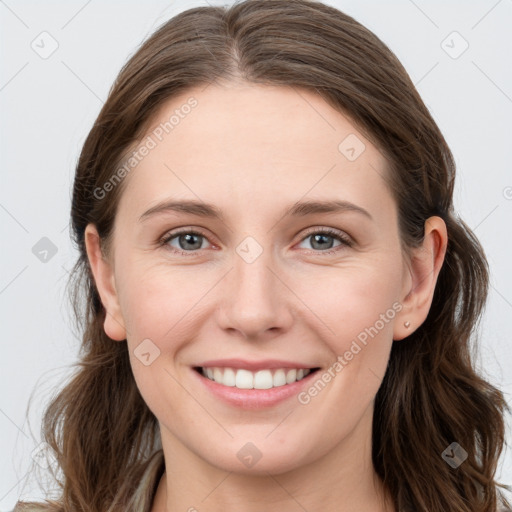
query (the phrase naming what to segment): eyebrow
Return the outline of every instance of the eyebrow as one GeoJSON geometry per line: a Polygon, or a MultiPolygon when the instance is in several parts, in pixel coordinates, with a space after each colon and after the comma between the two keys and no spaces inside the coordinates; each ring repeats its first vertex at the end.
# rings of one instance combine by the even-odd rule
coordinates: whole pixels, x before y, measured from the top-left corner
{"type": "MultiPolygon", "coordinates": [[[[157,214],[172,212],[188,214],[194,215],[200,217],[218,219],[224,222],[224,217],[220,209],[213,205],[199,201],[185,200],[166,200],[150,208],[140,216],[139,221],[141,222],[157,214]]],[[[363,208],[348,201],[342,200],[325,200],[323,201],[304,201],[295,203],[285,210],[282,217],[288,216],[301,217],[314,214],[327,213],[339,213],[351,211],[360,213],[372,220],[371,214],[363,208]]]]}

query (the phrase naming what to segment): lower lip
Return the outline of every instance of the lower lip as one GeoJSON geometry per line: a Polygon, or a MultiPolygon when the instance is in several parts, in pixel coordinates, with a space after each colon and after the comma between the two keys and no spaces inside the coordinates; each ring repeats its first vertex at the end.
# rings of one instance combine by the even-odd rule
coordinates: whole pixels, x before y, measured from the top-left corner
{"type": "Polygon", "coordinates": [[[258,409],[271,407],[293,396],[297,396],[301,389],[308,385],[311,380],[318,372],[318,370],[310,373],[305,377],[299,381],[281,386],[268,389],[240,389],[236,387],[225,386],[207,378],[197,371],[192,368],[192,372],[197,376],[206,388],[216,396],[228,404],[245,409],[258,409]]]}

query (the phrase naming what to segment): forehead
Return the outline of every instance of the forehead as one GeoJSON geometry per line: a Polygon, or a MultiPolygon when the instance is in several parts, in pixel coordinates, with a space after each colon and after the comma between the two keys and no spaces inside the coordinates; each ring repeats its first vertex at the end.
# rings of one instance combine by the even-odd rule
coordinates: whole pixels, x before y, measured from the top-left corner
{"type": "Polygon", "coordinates": [[[229,83],[196,87],[166,101],[154,116],[149,128],[139,144],[132,151],[139,149],[139,159],[129,173],[120,206],[129,202],[131,211],[140,213],[142,209],[169,197],[199,199],[211,202],[229,203],[247,209],[253,201],[271,208],[273,204],[294,202],[304,197],[339,196],[377,206],[385,199],[390,200],[382,175],[386,172],[386,161],[379,151],[352,123],[348,118],[330,106],[318,94],[290,87],[229,83]]]}

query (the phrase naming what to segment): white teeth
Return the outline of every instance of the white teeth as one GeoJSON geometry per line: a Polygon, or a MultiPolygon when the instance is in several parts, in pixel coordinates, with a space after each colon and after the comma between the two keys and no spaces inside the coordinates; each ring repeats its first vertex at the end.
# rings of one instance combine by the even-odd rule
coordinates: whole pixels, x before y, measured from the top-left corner
{"type": "Polygon", "coordinates": [[[255,373],[254,378],[253,385],[254,389],[269,389],[273,387],[273,379],[270,370],[262,370],[255,373]]]}
{"type": "Polygon", "coordinates": [[[290,371],[289,369],[286,375],[286,383],[289,384],[295,382],[297,379],[297,370],[295,369],[291,369],[290,371]]]}
{"type": "Polygon", "coordinates": [[[225,368],[224,371],[223,378],[222,376],[222,381],[224,385],[232,387],[236,386],[236,375],[232,368],[225,368]]]}
{"type": "Polygon", "coordinates": [[[278,369],[274,374],[272,378],[273,378],[273,385],[274,387],[278,387],[286,384],[286,376],[284,370],[280,369],[278,369]]]}
{"type": "Polygon", "coordinates": [[[221,369],[219,368],[214,368],[213,371],[213,378],[215,381],[219,381],[222,380],[223,376],[223,373],[221,369]]]}
{"type": "MultiPolygon", "coordinates": [[[[243,369],[237,371],[235,381],[235,387],[242,389],[253,389],[253,376],[252,372],[243,369]]],[[[215,372],[214,375],[214,381],[224,384],[222,378],[218,379],[215,379],[215,372]]]]}
{"type": "Polygon", "coordinates": [[[269,369],[252,372],[244,369],[224,368],[215,367],[213,368],[207,367],[201,369],[204,376],[220,384],[231,387],[236,387],[240,389],[268,389],[287,385],[302,379],[310,373],[311,369],[277,369],[273,371],[269,369]]]}

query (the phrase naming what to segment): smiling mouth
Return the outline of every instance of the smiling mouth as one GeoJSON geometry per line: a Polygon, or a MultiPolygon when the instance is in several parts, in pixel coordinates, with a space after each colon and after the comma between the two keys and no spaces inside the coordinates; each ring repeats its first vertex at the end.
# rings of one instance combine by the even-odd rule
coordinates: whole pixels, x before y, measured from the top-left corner
{"type": "Polygon", "coordinates": [[[269,389],[289,385],[301,380],[308,375],[319,370],[319,368],[301,369],[280,368],[259,370],[254,372],[244,369],[224,367],[194,367],[194,370],[206,378],[217,383],[227,387],[234,387],[240,389],[269,389]]]}

